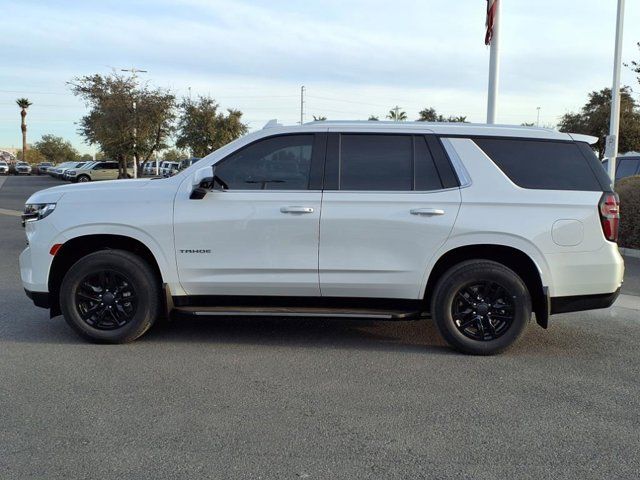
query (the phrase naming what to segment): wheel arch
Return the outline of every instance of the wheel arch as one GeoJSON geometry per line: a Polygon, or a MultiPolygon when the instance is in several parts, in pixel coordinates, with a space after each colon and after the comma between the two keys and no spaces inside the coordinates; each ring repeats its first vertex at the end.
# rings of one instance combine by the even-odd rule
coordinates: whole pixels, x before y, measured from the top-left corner
{"type": "Polygon", "coordinates": [[[52,317],[61,313],[59,301],[59,291],[62,280],[69,269],[81,258],[91,253],[102,250],[115,249],[128,251],[141,257],[150,265],[160,281],[164,282],[160,265],[152,251],[140,240],[129,236],[117,234],[87,234],[72,238],[63,243],[56,253],[51,264],[48,277],[48,287],[50,302],[50,313],[52,317]]]}
{"type": "Polygon", "coordinates": [[[487,243],[481,244],[465,245],[450,249],[441,255],[430,270],[423,295],[427,305],[430,305],[432,293],[438,281],[447,270],[463,261],[481,259],[495,261],[509,268],[521,277],[531,295],[533,311],[535,312],[537,323],[545,329],[547,325],[549,312],[549,302],[547,286],[544,281],[544,277],[539,266],[530,255],[518,248],[511,246],[487,243]]]}

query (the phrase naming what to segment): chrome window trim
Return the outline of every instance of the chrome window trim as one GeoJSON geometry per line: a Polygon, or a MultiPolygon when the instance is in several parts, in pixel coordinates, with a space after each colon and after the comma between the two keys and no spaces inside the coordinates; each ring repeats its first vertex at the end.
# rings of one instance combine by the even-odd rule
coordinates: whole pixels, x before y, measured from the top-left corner
{"type": "Polygon", "coordinates": [[[460,183],[460,187],[467,187],[471,185],[472,181],[470,176],[458,154],[454,147],[449,138],[443,137],[442,136],[441,141],[444,148],[458,177],[460,183]]]}

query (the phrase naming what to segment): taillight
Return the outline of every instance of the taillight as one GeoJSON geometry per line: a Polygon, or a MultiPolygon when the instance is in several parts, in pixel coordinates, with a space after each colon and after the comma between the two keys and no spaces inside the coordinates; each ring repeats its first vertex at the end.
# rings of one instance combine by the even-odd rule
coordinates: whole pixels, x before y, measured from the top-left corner
{"type": "Polygon", "coordinates": [[[599,210],[602,227],[605,238],[610,241],[616,242],[618,238],[618,234],[620,218],[619,207],[619,196],[615,193],[609,192],[605,192],[600,199],[599,210]]]}

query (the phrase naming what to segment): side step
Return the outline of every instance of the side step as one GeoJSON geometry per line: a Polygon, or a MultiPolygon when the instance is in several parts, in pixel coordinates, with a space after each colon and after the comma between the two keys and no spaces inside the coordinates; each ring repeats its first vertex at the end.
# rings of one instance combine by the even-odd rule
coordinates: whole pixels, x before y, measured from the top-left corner
{"type": "Polygon", "coordinates": [[[291,316],[304,317],[341,318],[355,318],[389,320],[416,320],[429,317],[428,313],[414,310],[373,309],[361,308],[334,308],[270,306],[266,307],[248,306],[182,306],[173,308],[173,313],[191,316],[274,316],[287,317],[291,316]]]}

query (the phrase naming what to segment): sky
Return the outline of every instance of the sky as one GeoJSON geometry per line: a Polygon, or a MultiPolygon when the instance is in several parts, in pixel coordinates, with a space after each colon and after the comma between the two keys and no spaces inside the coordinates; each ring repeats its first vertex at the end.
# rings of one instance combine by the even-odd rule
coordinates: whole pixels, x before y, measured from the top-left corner
{"type": "MultiPolygon", "coordinates": [[[[21,143],[20,120],[15,98],[28,97],[33,103],[27,115],[29,143],[48,133],[65,137],[84,154],[97,151],[77,134],[77,122],[87,111],[83,103],[70,93],[67,83],[75,77],[134,67],[148,71],[138,77],[153,86],[171,89],[178,96],[212,95],[223,108],[239,108],[251,131],[260,128],[271,118],[288,125],[300,121],[300,86],[305,85],[305,122],[317,114],[333,119],[366,119],[373,114],[383,119],[391,107],[400,106],[412,121],[424,107],[433,107],[444,115],[466,115],[469,121],[485,122],[489,50],[484,44],[485,0],[319,0],[309,1],[259,0],[190,0],[64,1],[0,0],[4,23],[0,40],[0,147],[18,147],[21,143]]],[[[555,125],[564,113],[577,110],[585,103],[588,92],[611,86],[617,0],[502,0],[501,63],[497,121],[508,125],[535,121],[540,106],[540,125],[555,125]]],[[[640,1],[627,2],[622,61],[640,60],[640,1]]],[[[640,92],[635,74],[623,66],[622,82],[640,92]]]]}

